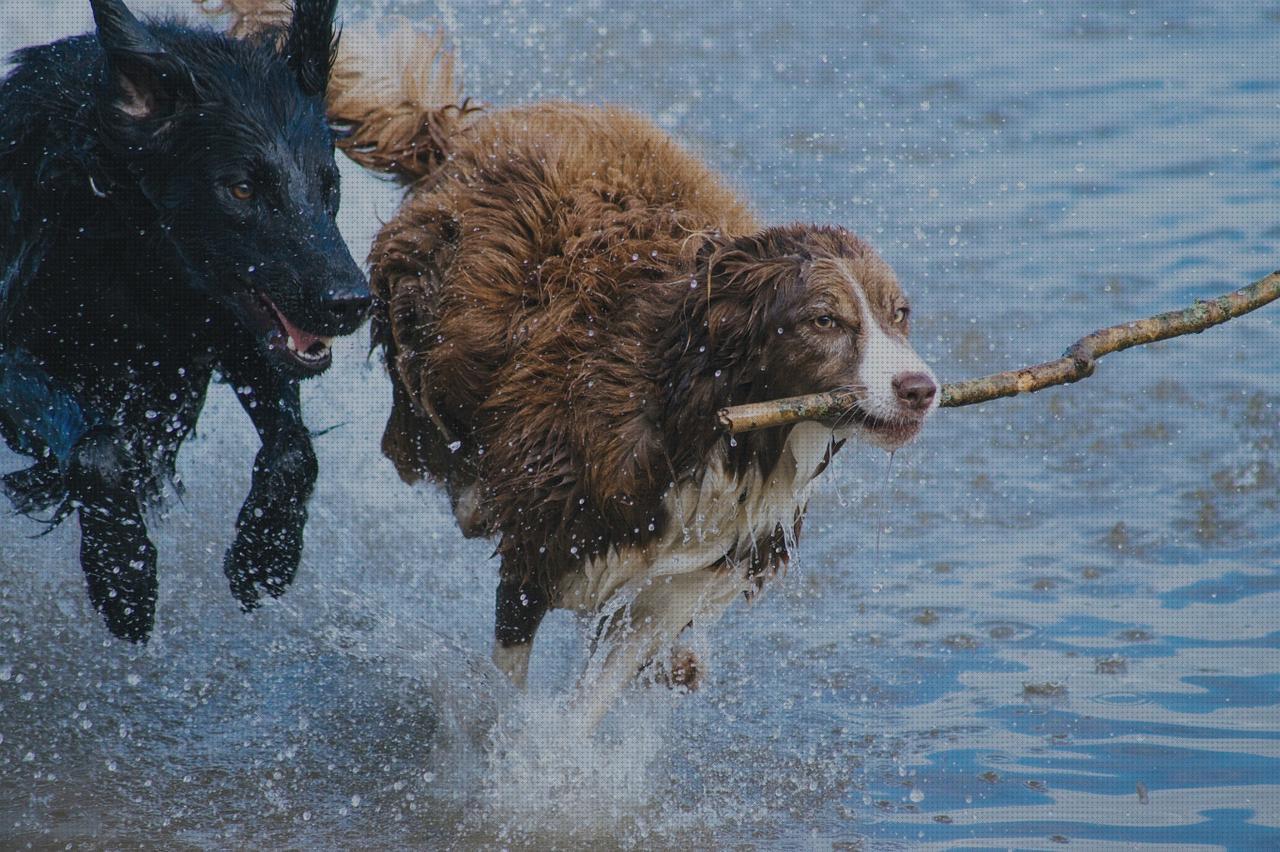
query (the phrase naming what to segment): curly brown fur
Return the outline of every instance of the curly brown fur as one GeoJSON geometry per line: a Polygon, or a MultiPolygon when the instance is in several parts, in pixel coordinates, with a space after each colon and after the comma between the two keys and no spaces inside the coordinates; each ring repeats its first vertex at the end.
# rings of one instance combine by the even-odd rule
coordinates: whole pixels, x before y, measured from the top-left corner
{"type": "MultiPolygon", "coordinates": [[[[911,409],[888,388],[904,375],[925,377],[927,370],[906,344],[906,303],[890,269],[867,244],[842,228],[795,225],[765,228],[722,180],[650,122],[624,109],[553,102],[475,114],[459,96],[440,35],[421,37],[421,64],[351,50],[345,38],[331,86],[330,119],[364,131],[360,161],[411,184],[400,210],[380,231],[369,257],[376,301],[372,343],[384,349],[395,398],[381,446],[406,482],[427,478],[445,485],[466,534],[496,536],[502,563],[497,604],[498,648],[526,647],[547,608],[563,605],[595,610],[618,587],[609,572],[642,576],[646,567],[680,563],[670,573],[702,572],[680,587],[693,595],[704,578],[728,578],[729,598],[782,569],[799,532],[811,481],[854,430],[884,446],[898,446],[915,434],[933,402],[911,409]],[[863,390],[859,405],[823,428],[767,429],[732,440],[715,427],[715,412],[723,406],[838,388],[863,390]],[[701,529],[709,512],[728,526],[701,529]]],[[[649,596],[663,630],[676,633],[695,617],[688,601],[649,596]]],[[[524,661],[514,660],[508,669],[519,681],[524,661]]]]}
{"type": "MultiPolygon", "coordinates": [[[[474,487],[483,513],[471,532],[496,535],[510,597],[532,593],[553,607],[566,577],[588,562],[628,548],[643,548],[667,533],[666,493],[702,478],[719,451],[732,475],[742,478],[753,467],[766,480],[782,455],[791,430],[767,430],[730,441],[713,424],[719,407],[849,384],[854,376],[852,357],[778,333],[799,323],[825,273],[835,282],[850,269],[880,313],[901,297],[891,273],[866,244],[842,229],[798,226],[764,229],[718,178],[647,121],[620,109],[546,103],[482,116],[450,144],[449,160],[414,190],[378,237],[371,253],[371,282],[379,302],[375,343],[384,345],[397,393],[382,447],[408,482],[427,476],[446,485],[456,503],[474,487]]],[[[747,575],[768,576],[783,566],[799,526],[799,509],[794,522],[754,531],[747,575]]],[[[499,621],[537,622],[499,601],[499,621]]]]}
{"type": "Polygon", "coordinates": [[[503,561],[554,586],[548,567],[576,547],[583,554],[600,552],[607,542],[630,543],[646,540],[660,521],[657,501],[679,474],[661,425],[666,404],[661,364],[645,344],[660,339],[687,298],[688,282],[677,270],[692,267],[709,234],[755,227],[750,215],[704,167],[643,120],[618,109],[591,110],[567,104],[544,104],[492,115],[457,147],[436,189],[413,193],[379,236],[371,253],[372,279],[385,307],[384,341],[405,398],[438,417],[447,430],[403,428],[414,419],[397,410],[383,445],[407,479],[427,474],[450,483],[452,492],[477,480],[484,483],[491,532],[502,532],[503,561]],[[463,444],[455,453],[442,445],[450,435],[463,444]]]}

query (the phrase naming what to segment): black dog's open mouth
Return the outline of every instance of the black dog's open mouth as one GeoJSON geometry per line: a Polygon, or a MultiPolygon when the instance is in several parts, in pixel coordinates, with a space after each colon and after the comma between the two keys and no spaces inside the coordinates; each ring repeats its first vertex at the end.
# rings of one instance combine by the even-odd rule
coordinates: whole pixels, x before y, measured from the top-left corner
{"type": "Polygon", "coordinates": [[[258,291],[242,296],[241,303],[247,310],[258,333],[265,335],[266,347],[295,368],[305,373],[320,373],[330,365],[332,358],[332,337],[321,336],[305,331],[292,322],[288,318],[265,293],[258,291]]]}

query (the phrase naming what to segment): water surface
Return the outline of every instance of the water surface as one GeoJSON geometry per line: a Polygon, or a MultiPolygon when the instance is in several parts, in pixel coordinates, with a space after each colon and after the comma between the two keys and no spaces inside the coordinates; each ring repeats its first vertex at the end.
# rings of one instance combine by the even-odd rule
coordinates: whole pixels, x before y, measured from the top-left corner
{"type": "MultiPolygon", "coordinates": [[[[1110,357],[1085,384],[941,414],[893,463],[871,448],[846,449],[814,502],[796,566],[755,605],[735,607],[710,638],[714,669],[698,695],[635,694],[593,743],[575,734],[557,710],[584,651],[578,625],[556,613],[541,632],[530,697],[516,698],[487,662],[495,568],[487,544],[462,540],[437,493],[404,487],[376,449],[390,395],[380,367],[354,338],[339,346],[334,370],[303,388],[312,427],[338,427],[317,442],[322,466],[300,579],[282,600],[249,617],[239,614],[218,568],[247,482],[256,439],[227,388],[217,387],[179,466],[189,490],[155,526],[162,568],[158,631],[145,649],[111,641],[84,596],[73,523],[37,540],[34,522],[0,518],[0,845],[341,848],[754,846],[784,848],[1280,847],[1280,371],[1274,310],[1209,332],[1110,357]]],[[[914,301],[916,344],[940,376],[957,379],[1053,357],[1086,331],[1244,285],[1279,266],[1280,4],[1195,2],[669,3],[619,2],[381,4],[454,27],[472,96],[500,105],[557,97],[626,103],[653,116],[728,176],[768,221],[840,222],[870,239],[897,269],[914,301]]],[[[80,0],[0,0],[0,46],[8,49],[84,29],[89,18],[80,0]]],[[[343,230],[358,255],[397,202],[393,188],[344,165],[343,230]]]]}

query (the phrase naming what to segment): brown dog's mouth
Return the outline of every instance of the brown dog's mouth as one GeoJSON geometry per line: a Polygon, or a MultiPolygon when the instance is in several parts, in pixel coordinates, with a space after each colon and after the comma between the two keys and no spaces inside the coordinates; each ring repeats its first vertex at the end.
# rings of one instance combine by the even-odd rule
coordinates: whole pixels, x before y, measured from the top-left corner
{"type": "Polygon", "coordinates": [[[896,449],[913,439],[920,431],[924,423],[924,417],[905,414],[892,418],[885,418],[870,413],[856,405],[847,414],[840,418],[840,426],[855,426],[878,445],[890,449],[896,449]]]}

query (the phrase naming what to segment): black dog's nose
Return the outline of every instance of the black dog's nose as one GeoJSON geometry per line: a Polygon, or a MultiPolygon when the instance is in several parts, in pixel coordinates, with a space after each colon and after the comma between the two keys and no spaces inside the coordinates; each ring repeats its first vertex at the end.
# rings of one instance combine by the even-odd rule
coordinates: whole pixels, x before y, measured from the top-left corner
{"type": "Polygon", "coordinates": [[[937,391],[937,387],[934,381],[928,374],[920,372],[900,373],[892,379],[893,390],[898,400],[907,408],[914,411],[924,411],[929,408],[937,391]]]}
{"type": "Polygon", "coordinates": [[[322,304],[324,308],[342,328],[344,333],[355,329],[364,319],[370,309],[372,298],[368,291],[346,290],[328,293],[322,304]]]}

